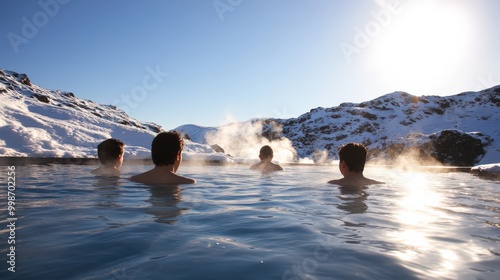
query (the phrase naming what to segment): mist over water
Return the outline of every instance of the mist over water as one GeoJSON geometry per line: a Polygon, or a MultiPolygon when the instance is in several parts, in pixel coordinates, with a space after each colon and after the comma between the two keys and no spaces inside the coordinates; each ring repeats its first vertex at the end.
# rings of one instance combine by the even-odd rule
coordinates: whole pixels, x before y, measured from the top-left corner
{"type": "Polygon", "coordinates": [[[254,159],[258,160],[259,152],[260,148],[265,145],[269,145],[273,149],[274,153],[273,161],[282,163],[295,162],[297,161],[297,153],[290,140],[284,136],[277,139],[270,140],[262,136],[263,126],[263,122],[245,122],[243,123],[232,123],[222,126],[215,132],[209,132],[205,137],[208,144],[216,144],[222,147],[225,151],[225,153],[237,158],[250,159],[254,159]]]}
{"type": "MultiPolygon", "coordinates": [[[[281,129],[279,125],[274,124],[273,131],[280,136],[271,140],[263,136],[264,126],[265,124],[261,121],[251,121],[247,122],[233,122],[220,127],[217,130],[208,132],[205,136],[206,142],[211,145],[216,144],[223,148],[225,153],[239,159],[248,160],[259,160],[259,151],[262,146],[268,145],[273,149],[274,153],[273,161],[280,163],[321,164],[338,164],[338,158],[331,158],[327,150],[317,150],[309,157],[299,157],[297,152],[288,138],[282,136],[281,129]]],[[[367,165],[372,165],[385,166],[393,168],[400,168],[408,170],[413,169],[419,166],[444,166],[442,163],[428,155],[424,155],[419,151],[415,149],[409,149],[399,154],[386,154],[374,156],[368,151],[367,165]]],[[[339,147],[349,142],[336,143],[339,147]]]]}
{"type": "MultiPolygon", "coordinates": [[[[368,160],[367,163],[371,165],[386,166],[389,168],[393,168],[409,170],[414,170],[419,168],[417,167],[427,166],[442,167],[446,166],[434,158],[427,156],[422,156],[419,151],[415,150],[408,150],[408,151],[397,155],[393,155],[389,157],[378,157],[368,160]]],[[[367,155],[370,156],[370,154],[367,155]]]]}
{"type": "MultiPolygon", "coordinates": [[[[222,126],[203,132],[205,138],[199,140],[210,145],[217,145],[223,148],[225,153],[233,157],[238,161],[259,161],[259,151],[263,145],[269,145],[274,151],[273,161],[279,163],[322,164],[329,164],[338,165],[338,149],[349,142],[360,142],[359,138],[345,139],[338,141],[332,140],[327,142],[330,150],[326,149],[324,143],[315,143],[316,139],[311,139],[311,146],[304,147],[305,144],[298,142],[293,143],[289,138],[285,137],[282,131],[282,125],[277,121],[270,119],[255,119],[245,122],[229,122],[222,126]]],[[[451,165],[439,161],[431,142],[427,145],[405,144],[391,146],[371,144],[365,139],[366,147],[368,151],[367,160],[368,165],[386,166],[392,168],[401,168],[406,170],[417,169],[423,166],[445,167],[451,165]]]]}

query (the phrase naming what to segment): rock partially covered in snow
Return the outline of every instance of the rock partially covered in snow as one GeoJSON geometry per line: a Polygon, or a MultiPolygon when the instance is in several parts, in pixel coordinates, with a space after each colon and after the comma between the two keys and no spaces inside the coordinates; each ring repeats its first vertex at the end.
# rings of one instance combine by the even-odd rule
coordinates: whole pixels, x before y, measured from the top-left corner
{"type": "Polygon", "coordinates": [[[480,161],[486,152],[485,148],[492,142],[491,138],[480,133],[467,133],[457,130],[443,130],[441,132],[431,136],[432,142],[434,149],[433,153],[438,161],[448,165],[459,166],[472,166],[480,161]]]}
{"type": "Polygon", "coordinates": [[[471,169],[471,172],[477,175],[500,180],[500,163],[493,163],[495,164],[490,164],[480,165],[476,166],[471,169]]]}
{"type": "Polygon", "coordinates": [[[492,140],[491,138],[480,133],[466,133],[459,130],[443,130],[428,135],[417,133],[413,133],[393,141],[388,139],[382,149],[374,149],[369,151],[371,155],[377,157],[382,157],[386,160],[392,161],[402,156],[410,155],[422,164],[442,164],[456,166],[472,166],[478,163],[483,157],[485,153],[485,148],[491,144],[492,140]]]}

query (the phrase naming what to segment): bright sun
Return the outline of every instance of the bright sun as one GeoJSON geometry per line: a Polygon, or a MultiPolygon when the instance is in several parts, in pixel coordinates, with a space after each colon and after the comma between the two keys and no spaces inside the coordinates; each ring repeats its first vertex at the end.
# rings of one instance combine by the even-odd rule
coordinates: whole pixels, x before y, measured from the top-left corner
{"type": "MultiPolygon", "coordinates": [[[[466,54],[469,50],[468,46],[473,39],[472,26],[472,20],[466,8],[458,5],[452,1],[424,1],[420,0],[408,3],[401,7],[401,13],[394,15],[391,22],[381,33],[379,38],[375,38],[372,51],[373,67],[386,85],[397,86],[399,90],[414,89],[425,90],[436,90],[440,85],[452,82],[457,70],[462,66],[466,54]]],[[[427,92],[415,92],[412,94],[427,94],[427,92]]]]}

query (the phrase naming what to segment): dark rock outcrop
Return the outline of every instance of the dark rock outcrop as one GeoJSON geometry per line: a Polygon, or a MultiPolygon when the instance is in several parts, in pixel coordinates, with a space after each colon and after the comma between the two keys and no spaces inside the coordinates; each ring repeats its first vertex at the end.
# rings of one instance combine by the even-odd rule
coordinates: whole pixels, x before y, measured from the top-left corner
{"type": "Polygon", "coordinates": [[[27,85],[27,86],[31,86],[32,85],[31,82],[26,74],[20,74],[20,75],[19,79],[21,83],[27,85]]]}
{"type": "Polygon", "coordinates": [[[433,135],[429,138],[432,140],[434,148],[434,154],[437,160],[447,165],[462,166],[472,166],[479,162],[485,153],[484,145],[481,140],[470,135],[457,130],[444,130],[438,136],[433,135]]]}
{"type": "Polygon", "coordinates": [[[410,134],[406,137],[395,141],[390,141],[382,147],[378,147],[374,149],[369,149],[369,154],[375,157],[384,155],[387,160],[393,161],[401,157],[411,155],[413,159],[423,163],[428,163],[433,162],[437,164],[441,164],[455,166],[472,166],[479,162],[486,153],[485,148],[493,141],[490,137],[480,134],[467,133],[457,130],[444,130],[437,133],[429,135],[417,134],[410,134]]]}
{"type": "Polygon", "coordinates": [[[225,150],[223,148],[216,144],[212,145],[209,146],[216,152],[225,154],[225,150]]]}
{"type": "Polygon", "coordinates": [[[37,99],[42,102],[46,103],[50,103],[50,100],[48,96],[40,94],[36,94],[36,93],[31,96],[37,99]]]}

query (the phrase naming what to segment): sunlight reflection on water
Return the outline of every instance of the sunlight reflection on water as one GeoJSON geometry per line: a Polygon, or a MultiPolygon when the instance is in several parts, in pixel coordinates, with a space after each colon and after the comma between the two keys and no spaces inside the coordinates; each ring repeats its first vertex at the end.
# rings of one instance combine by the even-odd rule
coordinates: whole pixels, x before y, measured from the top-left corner
{"type": "MultiPolygon", "coordinates": [[[[262,176],[243,166],[181,166],[180,173],[198,180],[197,184],[166,188],[146,186],[129,182],[126,177],[149,168],[145,166],[124,166],[123,177],[113,181],[87,175],[91,167],[54,165],[19,167],[20,174],[33,174],[19,178],[20,220],[19,234],[24,237],[19,247],[20,264],[16,279],[32,279],[32,275],[42,278],[131,279],[162,279],[166,274],[171,279],[204,279],[209,275],[214,279],[412,279],[499,279],[500,257],[500,237],[497,225],[500,221],[498,182],[483,180],[466,173],[436,173],[369,168],[365,171],[368,177],[387,183],[362,190],[343,189],[325,182],[340,176],[337,166],[287,166],[285,172],[262,176]]],[[[2,230],[0,238],[4,241],[7,231],[2,230]]],[[[6,247],[0,247],[1,254],[6,253],[6,247]]]]}
{"type": "MultiPolygon", "coordinates": [[[[393,253],[406,264],[417,264],[433,276],[455,279],[459,279],[465,264],[471,261],[479,261],[478,255],[489,255],[488,250],[470,238],[464,238],[462,231],[462,224],[467,222],[464,217],[455,215],[457,208],[452,211],[448,209],[456,203],[446,196],[450,186],[448,178],[439,177],[431,173],[423,173],[415,172],[402,174],[396,179],[405,184],[400,184],[398,202],[393,217],[400,223],[399,230],[387,234],[389,238],[400,244],[404,245],[402,249],[393,253]]],[[[457,185],[463,187],[468,185],[462,181],[457,185]]]]}

